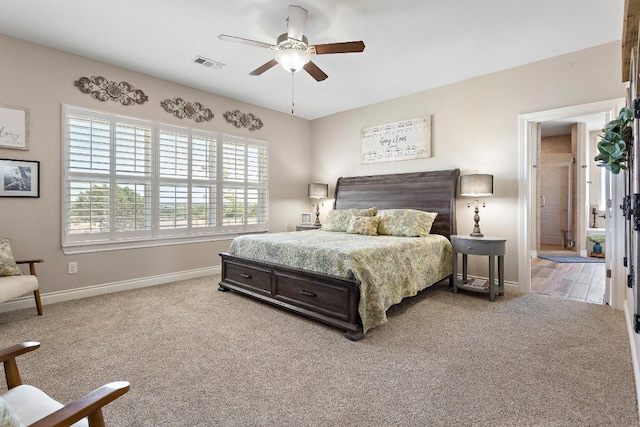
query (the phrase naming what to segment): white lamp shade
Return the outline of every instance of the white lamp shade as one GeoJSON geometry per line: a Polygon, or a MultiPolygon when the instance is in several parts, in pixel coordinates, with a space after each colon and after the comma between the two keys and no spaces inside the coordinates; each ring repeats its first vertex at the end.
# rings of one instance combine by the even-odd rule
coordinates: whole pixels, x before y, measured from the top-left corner
{"type": "Polygon", "coordinates": [[[470,175],[464,175],[460,177],[460,196],[467,196],[476,197],[485,196],[489,196],[493,194],[493,175],[485,174],[472,174],[470,175]]]}
{"type": "Polygon", "coordinates": [[[302,69],[310,60],[310,54],[303,50],[295,48],[290,48],[288,49],[281,50],[276,53],[275,58],[280,65],[286,70],[292,72],[296,72],[302,69]]]}
{"type": "Polygon", "coordinates": [[[309,183],[308,186],[308,197],[317,199],[324,198],[328,198],[328,184],[320,183],[309,183]]]}

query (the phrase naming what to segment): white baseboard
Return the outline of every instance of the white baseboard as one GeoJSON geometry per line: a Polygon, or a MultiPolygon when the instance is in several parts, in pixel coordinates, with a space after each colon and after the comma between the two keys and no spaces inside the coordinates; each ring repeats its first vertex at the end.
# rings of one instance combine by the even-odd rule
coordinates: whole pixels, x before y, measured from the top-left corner
{"type": "MultiPolygon", "coordinates": [[[[221,273],[221,266],[214,266],[205,268],[185,271],[155,276],[134,279],[123,281],[90,286],[68,290],[45,293],[41,293],[41,299],[43,305],[84,298],[122,291],[152,286],[190,279],[214,275],[221,273]]],[[[23,297],[0,304],[0,313],[22,309],[33,308],[35,312],[35,302],[32,293],[23,297]]]]}
{"type": "Polygon", "coordinates": [[[638,403],[638,412],[640,417],[640,366],[638,356],[636,340],[638,339],[637,335],[634,330],[632,315],[628,308],[627,304],[624,304],[624,311],[627,327],[629,337],[631,354],[632,364],[634,374],[636,390],[636,394],[638,403]]]}

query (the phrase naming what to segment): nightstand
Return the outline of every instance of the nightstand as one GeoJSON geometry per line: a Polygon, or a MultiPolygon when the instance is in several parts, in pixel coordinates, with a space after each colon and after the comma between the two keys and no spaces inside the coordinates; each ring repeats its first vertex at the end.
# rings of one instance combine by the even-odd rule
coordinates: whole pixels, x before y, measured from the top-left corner
{"type": "Polygon", "coordinates": [[[311,230],[317,229],[321,228],[321,226],[311,225],[296,225],[296,231],[311,230]]]}
{"type": "Polygon", "coordinates": [[[504,296],[504,259],[506,244],[506,239],[497,237],[473,237],[466,235],[452,235],[451,239],[453,250],[453,273],[454,281],[453,292],[457,293],[459,288],[476,292],[488,293],[490,301],[495,301],[496,290],[499,296],[504,296]],[[473,279],[469,280],[467,276],[467,255],[489,256],[489,269],[488,288],[481,284],[477,284],[477,279],[473,279]],[[458,281],[458,254],[462,254],[462,282],[458,281]],[[495,260],[496,256],[498,260],[498,285],[495,284],[495,260]]]}

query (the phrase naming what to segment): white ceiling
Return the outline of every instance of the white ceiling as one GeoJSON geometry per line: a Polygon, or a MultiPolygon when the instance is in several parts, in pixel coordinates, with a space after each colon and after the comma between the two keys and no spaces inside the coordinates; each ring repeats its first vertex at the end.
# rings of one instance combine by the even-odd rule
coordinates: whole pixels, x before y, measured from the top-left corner
{"type": "MultiPolygon", "coordinates": [[[[19,38],[282,112],[291,113],[292,75],[277,65],[260,76],[248,76],[249,72],[273,58],[272,50],[217,40],[218,34],[228,34],[273,44],[278,35],[285,32],[289,4],[295,4],[309,10],[305,33],[311,44],[364,40],[365,52],[314,56],[311,60],[330,76],[326,81],[317,82],[303,71],[294,75],[295,116],[313,119],[551,57],[621,39],[624,0],[412,0],[139,0],[0,0],[0,32],[19,38]],[[191,61],[199,55],[226,65],[220,70],[205,67],[191,61]]],[[[102,74],[98,67],[94,75],[102,74]]]]}

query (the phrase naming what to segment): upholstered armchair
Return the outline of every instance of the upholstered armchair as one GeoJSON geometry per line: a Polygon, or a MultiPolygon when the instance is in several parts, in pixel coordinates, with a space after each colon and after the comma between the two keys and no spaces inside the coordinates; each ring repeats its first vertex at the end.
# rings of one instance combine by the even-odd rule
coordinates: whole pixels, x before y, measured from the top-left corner
{"type": "Polygon", "coordinates": [[[130,387],[130,383],[122,381],[109,383],[93,391],[65,406],[34,386],[22,384],[15,357],[39,348],[40,344],[36,342],[25,342],[0,350],[0,360],[4,365],[4,370],[7,383],[7,391],[0,395],[0,425],[4,426],[57,427],[71,426],[76,427],[105,427],[102,408],[106,405],[126,393],[130,387]]]}
{"type": "Polygon", "coordinates": [[[42,259],[26,260],[14,260],[10,241],[7,237],[0,239],[0,303],[8,301],[28,294],[33,293],[35,300],[38,316],[43,313],[38,280],[36,273],[35,264],[43,261],[42,259]],[[17,264],[29,264],[29,274],[24,274],[17,264]]]}

